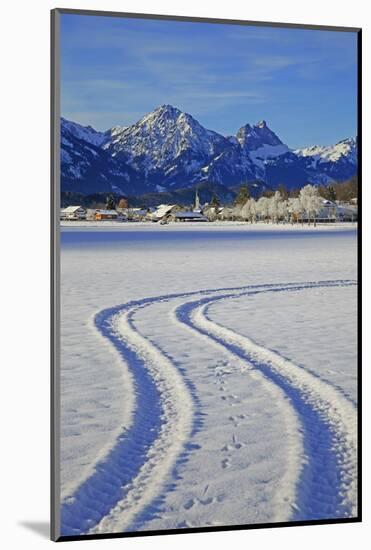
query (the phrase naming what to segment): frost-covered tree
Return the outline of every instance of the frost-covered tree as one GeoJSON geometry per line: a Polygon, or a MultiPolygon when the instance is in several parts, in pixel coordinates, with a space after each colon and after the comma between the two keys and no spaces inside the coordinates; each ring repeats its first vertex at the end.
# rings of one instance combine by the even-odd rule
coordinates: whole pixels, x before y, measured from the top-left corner
{"type": "Polygon", "coordinates": [[[243,205],[243,204],[236,203],[231,210],[231,219],[233,220],[237,220],[241,218],[241,212],[243,205]]]}
{"type": "Polygon", "coordinates": [[[316,216],[320,210],[322,206],[322,199],[319,194],[318,190],[315,186],[308,184],[300,190],[299,198],[302,205],[307,215],[308,220],[308,224],[310,224],[310,219],[313,218],[314,226],[316,225],[316,216]]]}
{"type": "Polygon", "coordinates": [[[269,200],[267,197],[261,196],[257,202],[257,213],[260,219],[267,222],[268,221],[269,213],[269,200]]]}
{"type": "Polygon", "coordinates": [[[269,201],[268,212],[269,210],[269,216],[272,222],[277,223],[278,223],[279,217],[279,209],[280,209],[279,205],[282,201],[282,197],[279,191],[276,191],[272,197],[268,199],[269,201]]]}
{"type": "Polygon", "coordinates": [[[285,222],[288,220],[288,200],[283,200],[279,202],[278,207],[278,215],[279,219],[285,222]]]}
{"type": "Polygon", "coordinates": [[[240,214],[240,218],[244,221],[249,221],[250,215],[250,199],[245,202],[245,203],[241,208],[240,214]]]}
{"type": "Polygon", "coordinates": [[[216,207],[209,205],[207,207],[203,209],[203,215],[210,221],[214,221],[217,220],[219,208],[217,212],[216,207]]]}
{"type": "Polygon", "coordinates": [[[289,198],[287,207],[290,219],[290,220],[292,224],[298,222],[300,218],[301,219],[304,212],[304,209],[299,197],[295,197],[293,198],[289,198]]]}
{"type": "Polygon", "coordinates": [[[242,207],[240,213],[240,219],[253,223],[254,222],[256,222],[257,212],[257,204],[254,198],[249,198],[242,207]]]}
{"type": "Polygon", "coordinates": [[[234,208],[228,207],[224,207],[220,215],[220,219],[225,220],[232,220],[234,216],[234,208]]]}
{"type": "Polygon", "coordinates": [[[251,223],[256,223],[257,213],[257,203],[254,198],[251,198],[250,201],[250,219],[251,223]]]}

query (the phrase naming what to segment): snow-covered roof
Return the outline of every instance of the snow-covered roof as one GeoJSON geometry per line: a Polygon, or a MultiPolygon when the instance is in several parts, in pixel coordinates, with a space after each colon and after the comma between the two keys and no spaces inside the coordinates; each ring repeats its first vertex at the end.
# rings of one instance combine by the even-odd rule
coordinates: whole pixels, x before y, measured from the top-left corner
{"type": "Polygon", "coordinates": [[[105,215],[118,215],[118,212],[115,210],[97,209],[96,212],[97,213],[105,215]]]}
{"type": "Polygon", "coordinates": [[[163,204],[159,205],[154,213],[155,216],[159,218],[163,217],[165,215],[173,209],[176,205],[170,205],[163,204]]]}
{"type": "Polygon", "coordinates": [[[62,210],[63,213],[73,213],[80,209],[84,209],[80,206],[69,206],[63,209],[62,210]]]}
{"type": "Polygon", "coordinates": [[[143,215],[147,214],[147,209],[145,209],[135,208],[134,210],[133,208],[131,212],[136,215],[143,215]]]}
{"type": "Polygon", "coordinates": [[[189,218],[206,219],[200,212],[188,211],[180,211],[175,214],[177,218],[189,218]]]}
{"type": "Polygon", "coordinates": [[[323,205],[326,206],[337,206],[335,205],[337,204],[332,201],[325,199],[323,199],[322,202],[323,205]]]}
{"type": "Polygon", "coordinates": [[[358,209],[356,206],[350,205],[339,205],[337,208],[337,210],[338,214],[342,214],[357,215],[358,211],[358,209]]]}

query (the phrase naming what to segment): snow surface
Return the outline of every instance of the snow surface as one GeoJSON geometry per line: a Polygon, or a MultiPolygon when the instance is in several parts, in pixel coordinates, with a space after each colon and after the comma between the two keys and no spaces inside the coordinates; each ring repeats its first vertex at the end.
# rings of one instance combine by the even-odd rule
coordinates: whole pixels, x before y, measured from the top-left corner
{"type": "MultiPolygon", "coordinates": [[[[62,220],[60,224],[64,233],[69,232],[83,232],[91,230],[96,233],[98,228],[100,232],[105,230],[118,232],[157,231],[164,233],[171,233],[183,231],[188,232],[193,229],[204,230],[211,233],[210,239],[215,232],[222,233],[232,231],[236,231],[250,234],[273,233],[278,233],[285,235],[288,233],[303,233],[317,235],[326,233],[355,231],[357,226],[356,222],[326,223],[317,223],[316,227],[306,224],[292,224],[250,223],[239,221],[219,221],[204,223],[200,223],[192,222],[191,226],[186,223],[171,223],[164,225],[147,221],[139,222],[124,222],[112,220],[102,221],[85,221],[81,220],[73,221],[62,220]]],[[[170,206],[161,204],[158,208],[162,206],[170,206]]]]}
{"type": "Polygon", "coordinates": [[[356,515],[356,228],[350,224],[310,228],[239,224],[203,224],[158,226],[150,224],[105,224],[98,227],[78,223],[62,225],[62,277],[61,438],[62,534],[70,534],[244,524],[264,522],[347,517],[356,515]]]}

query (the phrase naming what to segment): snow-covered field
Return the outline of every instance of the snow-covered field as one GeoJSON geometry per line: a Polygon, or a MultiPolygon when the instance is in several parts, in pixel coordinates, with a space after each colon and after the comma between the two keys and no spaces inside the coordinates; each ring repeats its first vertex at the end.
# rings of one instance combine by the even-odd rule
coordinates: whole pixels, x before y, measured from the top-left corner
{"type": "Polygon", "coordinates": [[[98,533],[348,517],[356,516],[356,413],[357,391],[356,331],[356,228],[350,224],[320,226],[316,228],[229,223],[168,225],[106,223],[98,226],[76,222],[63,224],[61,238],[61,322],[61,462],[62,534],[98,533]]]}
{"type": "Polygon", "coordinates": [[[312,222],[309,226],[307,223],[301,224],[280,223],[278,224],[259,222],[260,223],[249,223],[241,221],[225,221],[203,222],[171,223],[162,225],[157,223],[143,221],[139,222],[121,222],[113,220],[97,221],[82,221],[61,221],[60,225],[64,232],[69,231],[90,230],[95,231],[99,228],[100,231],[108,230],[123,231],[159,231],[163,232],[186,231],[193,229],[209,231],[221,231],[236,230],[250,232],[258,232],[267,231],[270,233],[274,231],[283,232],[293,231],[298,232],[319,231],[331,232],[336,231],[343,231],[347,232],[350,228],[354,229],[356,226],[356,222],[327,223],[319,222],[315,229],[312,222]]]}

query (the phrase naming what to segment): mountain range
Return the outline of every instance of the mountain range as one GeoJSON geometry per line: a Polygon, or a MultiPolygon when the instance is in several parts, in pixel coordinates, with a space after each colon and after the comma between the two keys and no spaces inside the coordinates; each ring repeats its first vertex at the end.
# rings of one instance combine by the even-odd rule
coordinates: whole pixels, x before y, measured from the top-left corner
{"type": "Polygon", "coordinates": [[[269,189],[275,189],[282,183],[289,189],[298,188],[308,183],[327,184],[348,179],[357,173],[357,138],[348,138],[330,146],[320,146],[316,145],[301,149],[292,150],[270,129],[264,120],[253,125],[247,124],[241,127],[235,136],[225,136],[203,127],[195,118],[170,105],[162,105],[129,127],[117,126],[101,133],[90,126],[84,126],[61,118],[61,191],[86,195],[112,192],[118,195],[135,196],[152,193],[171,192],[201,184],[216,184],[220,188],[231,189],[242,183],[249,183],[256,193],[269,189]]]}

